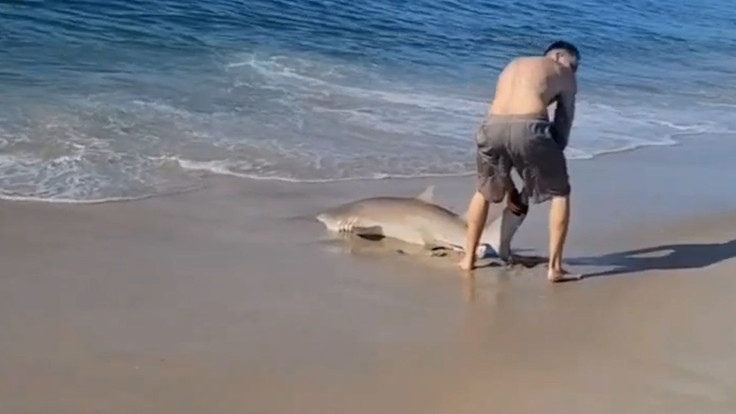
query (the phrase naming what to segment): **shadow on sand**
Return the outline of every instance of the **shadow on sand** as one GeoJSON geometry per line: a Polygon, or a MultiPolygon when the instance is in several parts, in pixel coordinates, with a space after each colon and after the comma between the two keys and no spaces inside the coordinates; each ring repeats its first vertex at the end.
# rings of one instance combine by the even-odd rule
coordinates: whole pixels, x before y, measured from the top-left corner
{"type": "MultiPolygon", "coordinates": [[[[560,282],[571,282],[597,277],[623,275],[654,270],[676,270],[699,269],[736,257],[736,239],[721,243],[685,244],[671,244],[631,250],[598,256],[571,258],[564,261],[566,265],[603,267],[607,270],[582,274],[577,277],[567,279],[560,282]]],[[[452,256],[454,261],[459,260],[461,253],[442,248],[429,249],[413,246],[406,247],[401,243],[394,245],[384,240],[374,240],[369,237],[340,237],[352,241],[348,244],[351,253],[357,253],[371,246],[378,251],[412,255],[441,257],[452,256]]],[[[523,268],[532,269],[546,264],[547,258],[543,256],[523,255],[515,253],[525,249],[516,249],[512,263],[504,263],[492,256],[480,263],[477,268],[523,268]]]]}
{"type": "Polygon", "coordinates": [[[678,270],[702,268],[736,257],[736,239],[722,243],[686,244],[672,244],[627,251],[589,258],[569,259],[568,263],[574,265],[590,265],[612,267],[612,269],[599,272],[584,274],[585,279],[595,277],[620,275],[651,270],[678,270]]]}

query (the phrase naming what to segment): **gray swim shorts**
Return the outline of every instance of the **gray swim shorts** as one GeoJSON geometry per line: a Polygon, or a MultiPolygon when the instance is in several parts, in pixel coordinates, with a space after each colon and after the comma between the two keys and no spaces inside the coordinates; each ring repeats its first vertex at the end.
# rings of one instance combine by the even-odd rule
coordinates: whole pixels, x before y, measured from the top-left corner
{"type": "Polygon", "coordinates": [[[570,194],[570,187],[566,161],[562,148],[554,138],[554,127],[551,121],[531,115],[522,115],[502,116],[492,115],[484,121],[476,133],[477,155],[477,189],[489,202],[498,203],[502,201],[509,186],[513,186],[511,179],[511,169],[515,169],[523,181],[525,191],[531,203],[542,203],[556,196],[565,196],[570,194]]]}

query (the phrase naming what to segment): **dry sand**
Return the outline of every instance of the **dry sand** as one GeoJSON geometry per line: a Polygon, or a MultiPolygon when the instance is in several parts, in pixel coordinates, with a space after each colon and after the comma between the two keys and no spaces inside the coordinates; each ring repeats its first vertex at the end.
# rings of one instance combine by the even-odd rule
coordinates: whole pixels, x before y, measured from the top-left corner
{"type": "MultiPolygon", "coordinates": [[[[736,208],[731,160],[736,143],[713,137],[692,139],[679,148],[654,148],[572,163],[574,212],[567,257],[571,268],[602,276],[554,286],[544,280],[545,269],[486,267],[469,280],[461,277],[451,257],[434,257],[410,248],[400,255],[393,244],[331,239],[311,217],[321,208],[364,196],[419,193],[429,182],[437,185],[438,202],[461,211],[472,191],[472,177],[425,180],[393,180],[312,185],[211,178],[205,190],[141,201],[98,205],[66,205],[0,202],[0,413],[178,413],[620,413],[733,413],[736,409],[736,332],[731,324],[736,286],[736,208]]],[[[513,245],[522,252],[545,254],[547,205],[535,206],[513,245]]]]}

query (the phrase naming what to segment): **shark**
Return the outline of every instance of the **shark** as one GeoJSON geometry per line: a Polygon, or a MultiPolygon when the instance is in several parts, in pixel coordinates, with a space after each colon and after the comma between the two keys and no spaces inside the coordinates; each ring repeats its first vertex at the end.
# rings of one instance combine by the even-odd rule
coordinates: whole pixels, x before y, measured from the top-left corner
{"type": "MultiPolygon", "coordinates": [[[[434,201],[434,186],[430,185],[419,195],[411,197],[383,196],[366,198],[329,208],[319,213],[316,217],[329,231],[354,234],[366,238],[392,238],[431,249],[442,248],[458,251],[464,251],[467,230],[466,213],[461,216],[434,201]]],[[[499,216],[487,223],[483,231],[476,256],[482,258],[495,255],[507,263],[512,257],[510,246],[512,237],[527,215],[516,215],[506,207],[499,216]]]]}

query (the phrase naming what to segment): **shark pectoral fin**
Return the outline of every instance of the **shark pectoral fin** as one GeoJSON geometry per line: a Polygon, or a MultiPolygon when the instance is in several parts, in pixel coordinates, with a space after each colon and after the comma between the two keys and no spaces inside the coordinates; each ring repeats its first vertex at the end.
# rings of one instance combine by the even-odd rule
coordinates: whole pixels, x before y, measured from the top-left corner
{"type": "Polygon", "coordinates": [[[434,190],[435,186],[433,185],[429,185],[422,193],[417,196],[416,195],[416,199],[423,201],[427,203],[434,203],[434,190]]]}
{"type": "Polygon", "coordinates": [[[352,232],[359,237],[364,238],[370,240],[382,240],[385,236],[381,227],[377,225],[375,226],[356,226],[352,228],[352,232]]]}
{"type": "Polygon", "coordinates": [[[442,247],[445,245],[439,242],[430,232],[425,229],[419,229],[419,239],[421,240],[421,244],[426,248],[432,249],[436,247],[442,247]]]}

